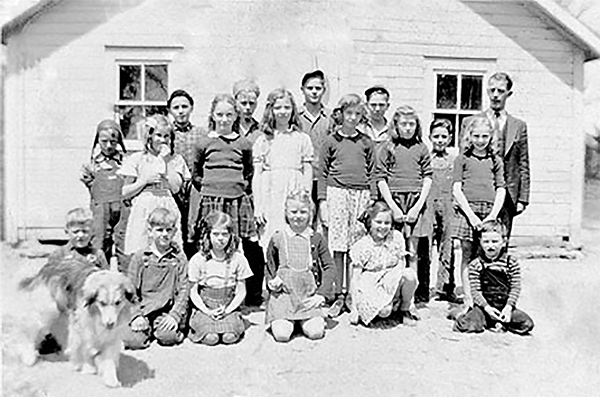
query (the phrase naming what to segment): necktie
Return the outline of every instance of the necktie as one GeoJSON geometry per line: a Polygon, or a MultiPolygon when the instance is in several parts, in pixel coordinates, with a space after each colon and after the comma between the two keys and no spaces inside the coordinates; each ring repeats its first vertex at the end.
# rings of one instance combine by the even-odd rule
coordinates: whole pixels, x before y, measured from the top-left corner
{"type": "Polygon", "coordinates": [[[494,112],[493,118],[493,125],[494,133],[492,143],[493,143],[493,147],[496,153],[502,156],[503,155],[502,140],[502,132],[500,126],[500,116],[501,116],[500,112],[494,112]]]}

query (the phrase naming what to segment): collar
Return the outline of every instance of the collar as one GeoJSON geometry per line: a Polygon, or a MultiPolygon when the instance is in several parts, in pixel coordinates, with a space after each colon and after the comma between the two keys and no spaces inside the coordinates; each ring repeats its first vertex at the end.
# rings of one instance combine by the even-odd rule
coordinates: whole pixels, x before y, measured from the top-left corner
{"type": "Polygon", "coordinates": [[[432,155],[436,157],[446,157],[448,154],[447,150],[445,149],[441,151],[436,151],[434,148],[432,151],[432,155]]]}
{"type": "Polygon", "coordinates": [[[77,248],[73,245],[71,241],[68,241],[66,245],[63,247],[68,251],[75,251],[80,254],[86,256],[95,252],[95,250],[91,244],[91,242],[86,246],[82,248],[77,248]]]}
{"type": "Polygon", "coordinates": [[[342,134],[342,130],[341,126],[335,129],[335,137],[336,135],[339,139],[340,140],[345,139],[349,139],[355,141],[359,139],[362,133],[359,129],[355,129],[355,134],[349,136],[342,134]]]}
{"type": "Polygon", "coordinates": [[[285,233],[290,237],[299,236],[303,237],[308,240],[310,240],[310,239],[313,234],[313,230],[309,227],[308,227],[303,231],[300,233],[293,231],[289,225],[286,225],[285,229],[285,233]]]}
{"type": "Polygon", "coordinates": [[[229,136],[225,136],[218,134],[216,131],[212,130],[214,131],[209,131],[207,135],[209,138],[213,138],[222,139],[226,141],[233,141],[239,138],[240,136],[240,134],[236,132],[236,133],[229,136]]]}
{"type": "MultiPolygon", "coordinates": [[[[486,115],[489,119],[493,119],[493,116],[494,118],[496,112],[490,108],[486,110],[486,115]]],[[[499,113],[499,118],[501,118],[503,119],[507,117],[507,113],[506,109],[503,109],[497,113],[499,113]]]]}
{"type": "Polygon", "coordinates": [[[488,264],[498,262],[506,263],[508,258],[507,259],[508,256],[507,251],[505,247],[503,247],[500,252],[500,253],[496,258],[492,260],[487,257],[483,252],[480,256],[480,257],[483,263],[488,264]]]}
{"type": "Polygon", "coordinates": [[[178,132],[189,132],[193,127],[192,123],[188,121],[186,124],[180,124],[176,122],[173,123],[174,130],[178,132]]]}
{"type": "Polygon", "coordinates": [[[389,246],[393,240],[393,238],[394,230],[392,229],[388,234],[384,240],[380,242],[376,242],[373,238],[370,233],[368,234],[367,235],[371,243],[375,246],[384,245],[382,246],[388,247],[390,247],[389,246]]]}
{"type": "Polygon", "coordinates": [[[112,156],[107,156],[103,154],[98,145],[94,148],[92,155],[92,161],[97,164],[107,161],[113,160],[120,164],[122,162],[123,154],[119,148],[116,153],[112,156]]]}
{"type": "Polygon", "coordinates": [[[156,256],[159,260],[170,255],[176,256],[179,252],[179,249],[177,245],[173,242],[172,242],[167,250],[163,253],[161,253],[156,249],[154,244],[148,244],[146,248],[144,250],[144,254],[147,255],[152,255],[156,256]]]}
{"type": "Polygon", "coordinates": [[[306,103],[304,103],[299,111],[299,115],[302,116],[306,117],[312,120],[316,120],[317,119],[321,116],[323,117],[327,117],[327,113],[325,110],[325,106],[321,103],[319,108],[319,112],[317,116],[312,116],[314,115],[310,112],[309,112],[306,106],[306,103]]]}

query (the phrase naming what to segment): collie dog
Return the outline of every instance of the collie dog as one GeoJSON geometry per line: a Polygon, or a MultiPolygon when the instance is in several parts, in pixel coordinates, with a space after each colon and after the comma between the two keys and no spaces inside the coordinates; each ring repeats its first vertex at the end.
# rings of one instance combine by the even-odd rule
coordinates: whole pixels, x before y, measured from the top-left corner
{"type": "Polygon", "coordinates": [[[34,276],[21,281],[18,289],[25,295],[19,304],[25,311],[26,318],[21,324],[20,342],[17,348],[24,364],[32,366],[37,361],[39,354],[38,348],[42,339],[49,334],[52,327],[60,318],[66,316],[68,320],[68,335],[65,352],[76,370],[86,373],[98,373],[109,388],[121,386],[117,378],[117,369],[124,334],[129,325],[131,304],[134,300],[134,288],[130,280],[120,273],[107,270],[101,270],[92,266],[73,266],[68,264],[48,263],[34,276]]]}

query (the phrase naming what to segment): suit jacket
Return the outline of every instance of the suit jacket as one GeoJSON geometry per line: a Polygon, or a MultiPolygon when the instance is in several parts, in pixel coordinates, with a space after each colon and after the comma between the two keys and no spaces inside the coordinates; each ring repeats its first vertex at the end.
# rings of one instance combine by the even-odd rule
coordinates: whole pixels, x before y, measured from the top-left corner
{"type": "MultiPolygon", "coordinates": [[[[505,207],[513,216],[516,209],[516,205],[518,201],[528,206],[530,191],[530,172],[528,142],[527,129],[526,123],[519,119],[507,114],[507,119],[503,129],[504,147],[503,159],[507,194],[505,202],[505,207]]],[[[487,117],[484,111],[474,116],[468,117],[463,120],[460,131],[460,150],[463,151],[466,137],[464,133],[474,117],[487,117]]]]}

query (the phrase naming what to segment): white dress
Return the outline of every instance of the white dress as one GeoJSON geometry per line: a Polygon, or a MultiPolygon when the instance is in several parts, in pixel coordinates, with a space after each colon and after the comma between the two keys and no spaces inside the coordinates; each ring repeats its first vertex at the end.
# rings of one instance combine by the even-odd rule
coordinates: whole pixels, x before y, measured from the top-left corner
{"type": "MultiPolygon", "coordinates": [[[[178,207],[168,187],[168,183],[165,176],[161,182],[145,188],[132,199],[132,204],[126,230],[125,243],[125,254],[129,255],[147,247],[149,243],[147,219],[151,212],[156,208],[163,207],[176,214],[178,219],[174,242],[182,247],[181,222],[181,215],[178,207]]],[[[182,156],[178,154],[169,157],[166,162],[161,157],[145,152],[136,152],[125,158],[122,166],[118,173],[123,176],[136,178],[141,174],[141,170],[149,168],[165,174],[167,165],[181,176],[183,181],[191,179],[190,172],[182,156]]]]}
{"type": "Polygon", "coordinates": [[[275,133],[274,137],[270,138],[263,134],[257,139],[253,147],[254,166],[262,169],[261,192],[254,192],[255,198],[262,203],[267,223],[260,234],[260,245],[266,249],[271,238],[275,231],[285,229],[284,206],[287,195],[293,191],[303,189],[310,191],[312,187],[312,180],[309,185],[303,185],[303,176],[304,164],[313,162],[313,146],[309,136],[297,130],[292,130],[281,133],[275,133]]]}

